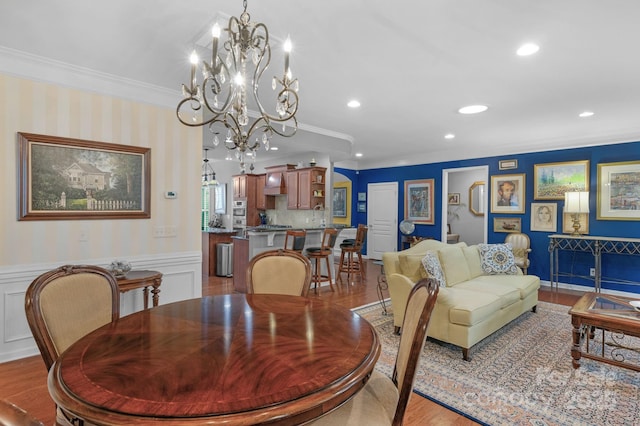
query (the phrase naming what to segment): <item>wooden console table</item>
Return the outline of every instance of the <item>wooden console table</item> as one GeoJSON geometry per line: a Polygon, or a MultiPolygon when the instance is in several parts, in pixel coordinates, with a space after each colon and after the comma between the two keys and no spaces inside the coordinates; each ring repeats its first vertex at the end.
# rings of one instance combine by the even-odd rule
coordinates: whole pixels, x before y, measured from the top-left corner
{"type": "Polygon", "coordinates": [[[549,236],[550,240],[548,249],[550,254],[550,282],[552,289],[555,284],[557,290],[559,275],[572,275],[559,272],[558,251],[563,250],[589,252],[594,256],[594,265],[595,273],[594,280],[596,293],[601,291],[601,254],[613,254],[640,255],[640,239],[615,237],[593,236],[582,235],[576,236],[570,235],[554,234],[549,236]]]}
{"type": "Polygon", "coordinates": [[[153,300],[153,307],[158,306],[159,300],[160,287],[162,279],[162,273],[150,270],[131,270],[126,274],[124,278],[118,278],[117,281],[120,292],[123,293],[134,289],[143,288],[144,300],[144,309],[148,309],[148,303],[149,287],[152,287],[151,291],[153,300]]]}

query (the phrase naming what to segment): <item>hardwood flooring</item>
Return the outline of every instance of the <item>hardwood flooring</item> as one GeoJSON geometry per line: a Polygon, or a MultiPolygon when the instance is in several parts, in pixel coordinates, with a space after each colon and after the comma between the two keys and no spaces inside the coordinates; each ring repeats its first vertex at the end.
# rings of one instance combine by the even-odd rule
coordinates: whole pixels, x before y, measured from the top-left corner
{"type": "MultiPolygon", "coordinates": [[[[0,364],[0,399],[5,399],[21,407],[47,425],[54,424],[55,418],[55,406],[48,393],[47,386],[47,374],[44,363],[39,355],[0,364]]],[[[312,290],[309,297],[317,297],[351,308],[377,301],[376,286],[381,267],[367,260],[367,277],[364,283],[338,284],[334,293],[327,287],[322,287],[318,295],[312,290]]],[[[477,423],[415,394],[412,393],[404,421],[404,425],[473,425],[477,423]]],[[[539,300],[570,306],[581,296],[581,292],[562,290],[555,292],[546,287],[539,291],[539,300]]],[[[231,278],[203,277],[203,295],[228,294],[234,292],[231,278]]]]}

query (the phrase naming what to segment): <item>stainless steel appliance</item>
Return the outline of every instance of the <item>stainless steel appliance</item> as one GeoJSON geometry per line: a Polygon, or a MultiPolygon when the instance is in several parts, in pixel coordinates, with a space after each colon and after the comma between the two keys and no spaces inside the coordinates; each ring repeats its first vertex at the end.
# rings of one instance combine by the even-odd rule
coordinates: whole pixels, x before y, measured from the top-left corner
{"type": "Polygon", "coordinates": [[[233,217],[233,228],[242,228],[246,227],[247,221],[247,208],[245,200],[234,200],[232,209],[233,217]]]}

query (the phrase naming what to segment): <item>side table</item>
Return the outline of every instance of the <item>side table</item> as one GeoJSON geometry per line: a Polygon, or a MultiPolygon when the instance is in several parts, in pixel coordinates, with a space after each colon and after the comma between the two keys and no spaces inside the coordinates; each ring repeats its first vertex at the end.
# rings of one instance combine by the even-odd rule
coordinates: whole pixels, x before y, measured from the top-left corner
{"type": "Polygon", "coordinates": [[[151,291],[153,300],[153,307],[158,306],[159,300],[160,287],[162,279],[162,273],[150,270],[132,270],[126,273],[125,277],[116,279],[121,293],[123,293],[134,289],[143,288],[144,300],[144,309],[148,309],[148,303],[149,287],[152,287],[151,291]]]}

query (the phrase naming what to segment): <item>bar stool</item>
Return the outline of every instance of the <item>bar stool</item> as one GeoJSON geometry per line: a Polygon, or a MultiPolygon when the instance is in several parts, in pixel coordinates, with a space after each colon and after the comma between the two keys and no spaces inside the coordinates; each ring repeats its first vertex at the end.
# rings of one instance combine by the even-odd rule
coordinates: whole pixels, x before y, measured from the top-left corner
{"type": "Polygon", "coordinates": [[[302,253],[304,246],[306,238],[306,230],[287,230],[286,233],[284,247],[285,250],[290,250],[302,253]]]}
{"type": "Polygon", "coordinates": [[[333,287],[332,278],[332,266],[329,260],[329,257],[332,253],[338,234],[338,230],[334,228],[326,228],[323,232],[321,247],[310,247],[306,249],[306,255],[313,264],[315,260],[314,272],[312,278],[312,282],[315,283],[314,288],[317,295],[318,293],[318,287],[321,282],[328,281],[330,285],[331,291],[335,291],[333,287]],[[325,276],[321,274],[321,259],[325,259],[327,271],[327,275],[325,276]]]}
{"type": "Polygon", "coordinates": [[[359,224],[357,230],[356,237],[353,243],[345,241],[340,245],[341,253],[338,275],[337,279],[342,283],[341,273],[347,273],[347,283],[350,283],[351,279],[351,275],[359,275],[362,283],[364,281],[366,276],[365,271],[365,266],[362,259],[362,249],[366,236],[368,228],[364,224],[359,224]]]}

